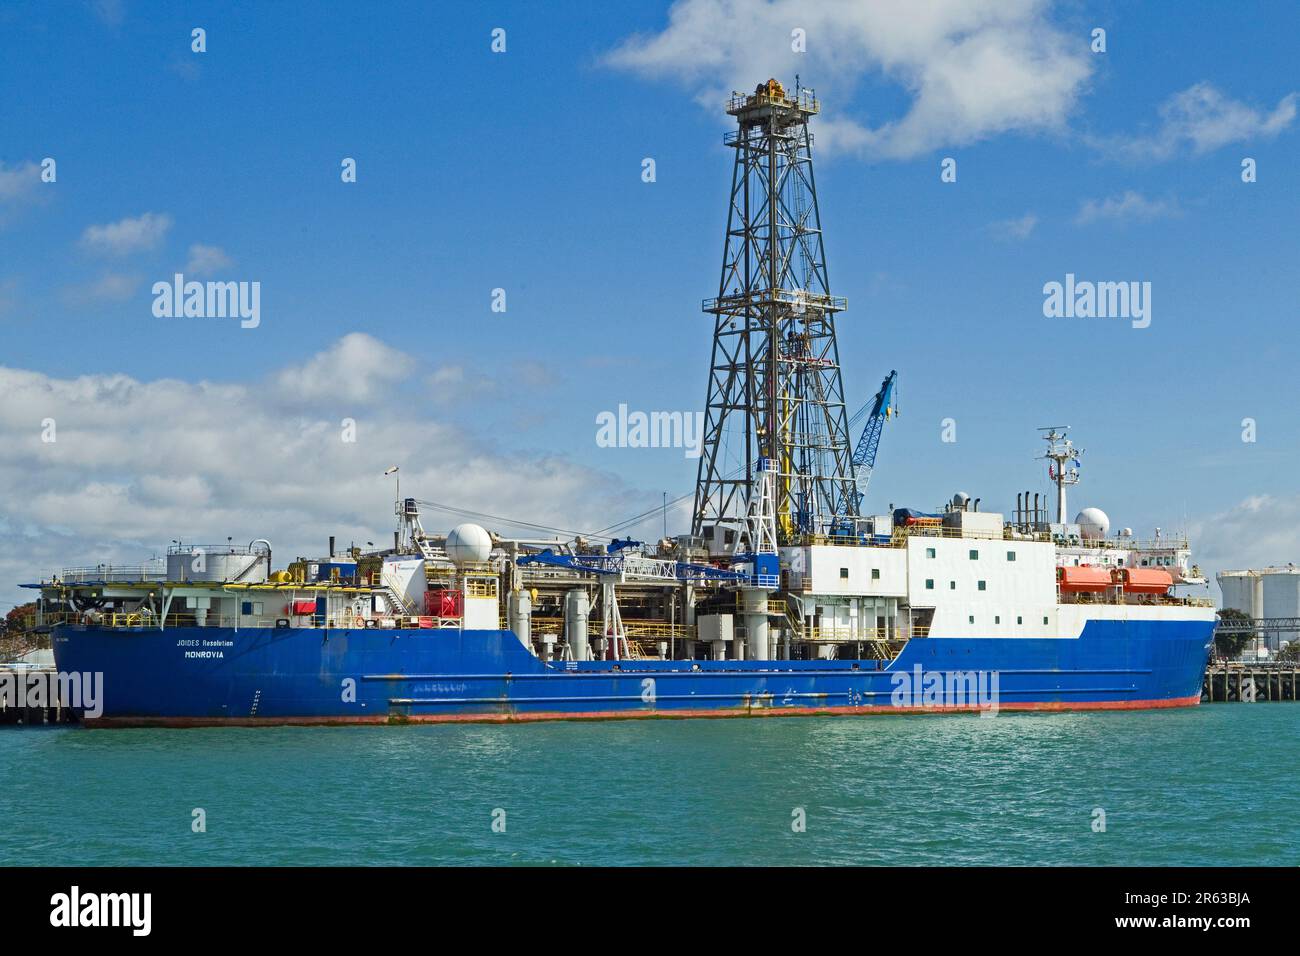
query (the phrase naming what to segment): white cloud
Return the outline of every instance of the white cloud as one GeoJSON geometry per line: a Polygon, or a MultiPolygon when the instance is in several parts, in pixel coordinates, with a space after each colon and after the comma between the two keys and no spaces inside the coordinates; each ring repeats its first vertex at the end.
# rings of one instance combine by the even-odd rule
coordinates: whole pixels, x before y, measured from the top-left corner
{"type": "Polygon", "coordinates": [[[73,305],[86,305],[101,302],[120,302],[128,300],[133,296],[141,281],[139,276],[107,272],[91,282],[64,290],[63,297],[66,302],[73,305]]]}
{"type": "Polygon", "coordinates": [[[189,246],[189,256],[184,271],[187,276],[199,277],[212,275],[233,265],[233,261],[220,247],[196,243],[189,246]]]}
{"type": "Polygon", "coordinates": [[[115,28],[121,25],[125,17],[125,8],[122,0],[90,0],[90,6],[95,15],[106,25],[115,28]]]}
{"type": "Polygon", "coordinates": [[[31,197],[41,184],[40,175],[40,166],[31,160],[11,167],[0,162],[0,202],[8,202],[31,197]]]}
{"type": "MultiPolygon", "coordinates": [[[[118,373],[65,378],[0,366],[0,488],[0,601],[24,600],[14,583],[33,580],[41,571],[108,560],[135,562],[178,536],[197,542],[270,538],[279,561],[322,551],[330,533],[347,542],[386,541],[392,526],[392,482],[381,477],[388,465],[400,464],[404,494],[559,527],[594,530],[646,509],[659,495],[633,492],[612,475],[580,466],[561,457],[494,453],[475,435],[424,415],[425,403],[395,399],[356,414],[356,442],[344,442],[337,412],[288,408],[259,382],[225,384],[162,379],[143,381],[118,373]],[[41,441],[42,421],[55,419],[56,442],[41,441]]],[[[305,364],[304,369],[334,369],[360,347],[380,356],[387,347],[361,334],[348,337],[305,364]]],[[[423,520],[430,532],[450,528],[458,519],[429,510],[423,520]]]]}
{"type": "Polygon", "coordinates": [[[125,218],[114,223],[87,226],[81,238],[82,245],[90,251],[106,255],[121,256],[154,248],[166,234],[172,224],[170,215],[147,212],[136,218],[125,218]]]}
{"type": "Polygon", "coordinates": [[[1293,92],[1283,97],[1271,112],[1260,110],[1227,96],[1208,82],[1200,82],[1172,96],[1159,107],[1160,124],[1153,133],[1125,139],[1115,139],[1099,144],[1129,158],[1164,160],[1189,152],[1198,156],[1231,143],[1272,138],[1291,126],[1297,111],[1298,94],[1293,92]]]}
{"type": "Polygon", "coordinates": [[[1008,240],[1024,240],[1033,232],[1039,220],[1037,215],[1031,212],[1017,218],[1002,220],[990,224],[989,229],[995,237],[1008,240]]]}
{"type": "Polygon", "coordinates": [[[560,379],[555,370],[554,365],[534,360],[520,360],[513,363],[512,368],[512,380],[516,383],[530,389],[552,388],[559,383],[560,379]]]}
{"type": "Polygon", "coordinates": [[[1300,495],[1285,497],[1258,495],[1248,497],[1226,510],[1211,515],[1192,524],[1189,530],[1194,557],[1210,578],[1218,571],[1255,568],[1300,562],[1300,495]]]}
{"type": "Polygon", "coordinates": [[[4,315],[14,308],[17,301],[18,281],[14,278],[10,277],[0,280],[0,316],[4,315]]]}
{"type": "Polygon", "coordinates": [[[1088,199],[1083,202],[1075,219],[1076,224],[1085,225],[1101,221],[1149,221],[1159,218],[1179,215],[1182,211],[1175,199],[1154,200],[1148,199],[1139,193],[1129,190],[1119,196],[1109,197],[1102,200],[1088,199]]]}
{"type": "Polygon", "coordinates": [[[494,396],[517,395],[520,388],[533,389],[547,389],[555,387],[561,380],[551,365],[531,359],[513,360],[503,367],[497,365],[491,372],[481,368],[470,368],[458,363],[441,364],[425,377],[424,382],[431,397],[440,404],[448,405],[472,401],[481,402],[494,396]]]}
{"type": "Polygon", "coordinates": [[[1056,131],[1062,128],[1092,70],[1086,43],[1053,26],[1046,17],[1047,0],[921,0],[869,3],[844,0],[677,0],[670,9],[668,26],[659,33],[629,37],[604,57],[605,64],[654,78],[670,78],[694,87],[700,103],[717,112],[730,90],[749,90],[772,75],[791,85],[795,73],[819,78],[821,94],[835,104],[832,118],[817,120],[819,143],[834,150],[884,158],[910,158],[943,147],[967,144],[999,133],[1056,131]],[[911,100],[902,116],[868,120],[848,116],[850,90],[865,76],[880,77],[905,89],[911,100]],[[805,30],[806,54],[791,51],[791,31],[805,30]]]}
{"type": "Polygon", "coordinates": [[[41,166],[33,161],[27,161],[10,167],[0,161],[0,227],[12,218],[11,213],[19,207],[36,203],[42,199],[41,166]]]}
{"type": "Polygon", "coordinates": [[[275,379],[282,395],[293,400],[310,403],[331,399],[368,403],[384,395],[394,384],[408,376],[414,364],[409,356],[364,333],[350,333],[302,365],[283,369],[275,379]]]}
{"type": "Polygon", "coordinates": [[[464,366],[459,364],[445,364],[437,367],[425,377],[425,383],[432,398],[439,404],[448,404],[480,395],[491,387],[492,382],[481,378],[468,378],[464,366]]]}

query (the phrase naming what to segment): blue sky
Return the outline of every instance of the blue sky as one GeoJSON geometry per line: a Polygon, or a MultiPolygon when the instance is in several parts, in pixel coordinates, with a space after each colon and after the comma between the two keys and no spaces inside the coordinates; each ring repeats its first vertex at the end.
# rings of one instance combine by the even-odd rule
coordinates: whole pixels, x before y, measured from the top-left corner
{"type": "Polygon", "coordinates": [[[702,408],[711,329],[699,301],[716,293],[731,163],[719,91],[796,73],[822,97],[817,178],[832,289],[850,302],[838,329],[850,409],[868,400],[889,368],[899,369],[901,417],[886,428],[870,501],[930,508],[959,488],[1008,509],[1019,489],[1047,490],[1034,428],[1067,422],[1087,454],[1074,505],[1099,504],[1119,527],[1190,526],[1209,565],[1296,560],[1300,413],[1291,385],[1296,343],[1300,6],[1280,3],[1078,3],[936,3],[925,16],[823,3],[536,4],[155,4],[123,3],[7,3],[0,19],[0,365],[9,370],[0,542],[57,564],[94,563],[93,548],[123,554],[182,536],[256,538],[269,523],[294,545],[330,534],[332,515],[291,500],[325,486],[347,484],[347,528],[360,537],[389,527],[382,468],[400,461],[414,494],[478,510],[594,530],[691,489],[696,466],[679,451],[597,448],[594,417],[604,409],[691,410],[702,408]],[[249,480],[216,479],[194,454],[184,416],[190,402],[227,403],[230,431],[250,430],[248,447],[291,448],[347,415],[372,423],[345,463],[308,454],[241,459],[249,480]],[[209,247],[219,277],[262,283],[262,324],[154,317],[149,286],[185,268],[197,246],[209,247]],[[1065,277],[1152,282],[1152,323],[1044,318],[1042,285],[1065,277]],[[57,454],[36,444],[47,395],[63,432],[57,454]],[[149,398],[122,417],[121,381],[149,398]],[[969,71],[965,49],[985,52],[994,68],[969,71]],[[42,158],[56,158],[57,182],[35,179],[42,158]],[[940,182],[942,158],[958,160],[958,182],[940,182]],[[339,181],[342,158],[357,159],[357,183],[339,181]],[[789,51],[793,27],[807,30],[807,53],[789,51]],[[1093,27],[1107,30],[1105,54],[1088,50],[1093,27]],[[1258,182],[1241,182],[1242,157],[1257,161],[1258,182]],[[191,52],[192,28],[207,30],[207,52],[191,52]],[[506,289],[507,312],[490,311],[492,288],[506,289]],[[939,441],[945,417],[957,420],[957,442],[939,441]],[[1257,420],[1258,441],[1240,440],[1245,417],[1257,420]],[[655,158],[656,182],[641,181],[642,158],[655,158]],[[496,27],[506,30],[506,53],[489,48],[496,27]],[[158,419],[181,422],[164,443],[158,419]]]}

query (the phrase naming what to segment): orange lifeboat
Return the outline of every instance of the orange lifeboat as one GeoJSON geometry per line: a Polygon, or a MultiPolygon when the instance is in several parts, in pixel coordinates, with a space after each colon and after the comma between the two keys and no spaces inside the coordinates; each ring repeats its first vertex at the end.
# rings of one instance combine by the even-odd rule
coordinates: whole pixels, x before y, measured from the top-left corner
{"type": "Polygon", "coordinates": [[[1126,593],[1156,595],[1165,594],[1173,585],[1172,575],[1167,571],[1156,568],[1116,568],[1115,574],[1116,583],[1121,585],[1126,593]]]}
{"type": "Polygon", "coordinates": [[[1058,584],[1062,593],[1102,593],[1112,586],[1111,574],[1104,568],[1088,566],[1078,566],[1076,567],[1058,567],[1058,584]]]}

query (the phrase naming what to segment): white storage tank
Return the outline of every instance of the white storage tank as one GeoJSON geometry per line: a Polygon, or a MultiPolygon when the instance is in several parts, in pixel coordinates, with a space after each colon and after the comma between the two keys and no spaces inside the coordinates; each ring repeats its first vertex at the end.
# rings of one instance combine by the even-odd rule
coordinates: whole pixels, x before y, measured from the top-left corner
{"type": "Polygon", "coordinates": [[[255,542],[249,546],[217,545],[174,545],[168,548],[166,580],[170,581],[263,583],[267,580],[270,561],[270,545],[265,542],[255,542]]]}
{"type": "Polygon", "coordinates": [[[1300,617],[1300,567],[1289,566],[1223,571],[1216,575],[1222,594],[1222,606],[1238,610],[1252,617],[1273,618],[1300,617]]]}
{"type": "Polygon", "coordinates": [[[1246,571],[1223,571],[1216,576],[1221,591],[1223,608],[1229,608],[1253,616],[1253,586],[1255,578],[1246,571]]]}

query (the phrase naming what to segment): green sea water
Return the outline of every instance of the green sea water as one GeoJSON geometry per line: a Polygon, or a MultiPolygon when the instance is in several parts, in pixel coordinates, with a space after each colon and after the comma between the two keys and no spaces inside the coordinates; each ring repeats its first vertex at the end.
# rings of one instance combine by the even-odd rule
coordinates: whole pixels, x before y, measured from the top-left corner
{"type": "Polygon", "coordinates": [[[1300,706],[1285,703],[1211,705],[1159,712],[649,721],[491,725],[169,730],[0,729],[0,864],[12,865],[504,864],[508,865],[827,864],[930,865],[1003,864],[1163,865],[1300,864],[1300,706]],[[195,809],[202,809],[206,832],[194,832],[195,809]]]}

